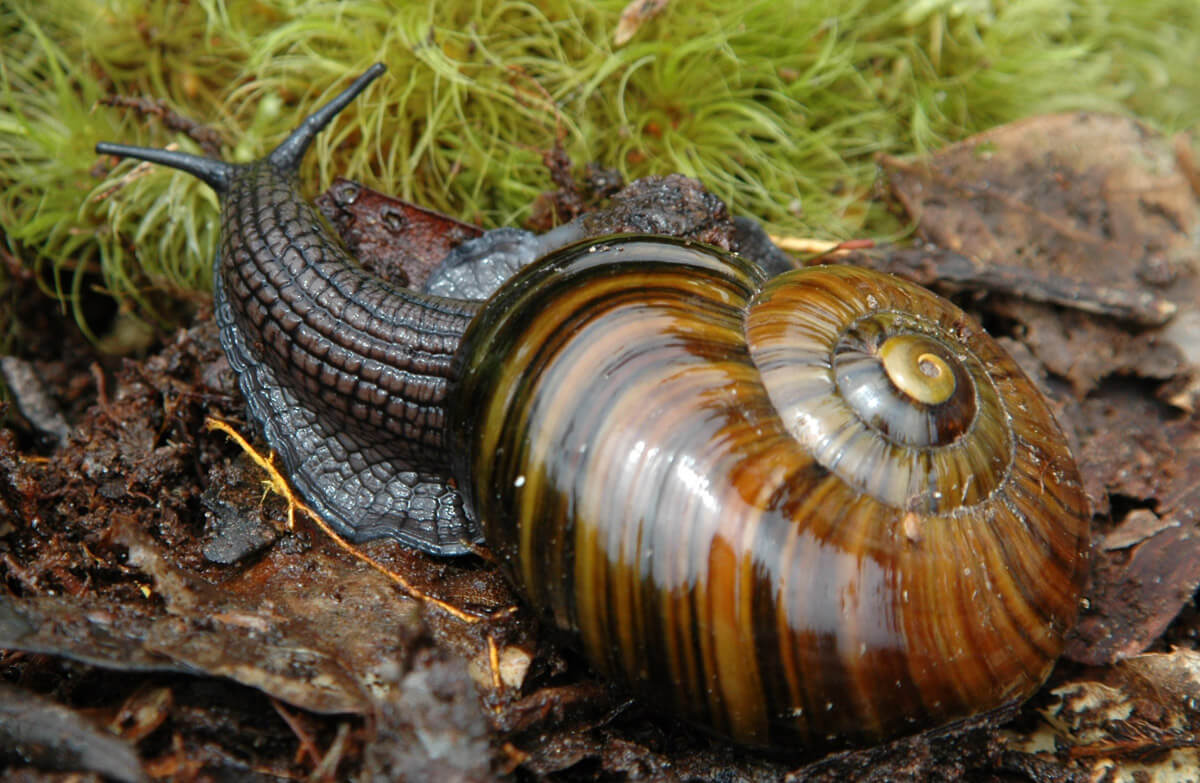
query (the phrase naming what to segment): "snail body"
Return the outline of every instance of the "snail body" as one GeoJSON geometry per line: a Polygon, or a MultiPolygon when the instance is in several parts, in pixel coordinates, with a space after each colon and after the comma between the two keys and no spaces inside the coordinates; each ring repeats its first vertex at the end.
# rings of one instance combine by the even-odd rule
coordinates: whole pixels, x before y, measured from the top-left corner
{"type": "Polygon", "coordinates": [[[480,534],[529,602],[571,633],[594,666],[657,706],[741,743],[787,749],[872,741],[943,723],[1029,696],[1048,675],[1074,617],[1086,570],[1089,515],[1078,474],[1062,434],[1035,388],[997,344],[956,307],[923,289],[880,273],[846,267],[820,267],[771,276],[755,262],[700,244],[656,236],[622,235],[570,243],[520,270],[482,304],[393,288],[361,271],[295,191],[294,168],[313,134],[382,71],[378,66],[309,120],[263,162],[241,166],[139,148],[102,144],[97,150],[166,163],[199,175],[221,193],[223,223],[214,294],[223,343],[254,416],[307,502],[352,540],[389,536],[440,555],[465,551],[480,534]]]}

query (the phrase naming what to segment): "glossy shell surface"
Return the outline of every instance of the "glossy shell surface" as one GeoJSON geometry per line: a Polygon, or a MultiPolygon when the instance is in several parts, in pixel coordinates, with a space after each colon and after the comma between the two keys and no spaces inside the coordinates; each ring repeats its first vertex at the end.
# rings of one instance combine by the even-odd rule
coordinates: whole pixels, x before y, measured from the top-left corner
{"type": "Polygon", "coordinates": [[[451,425],[460,484],[492,547],[530,601],[575,635],[592,664],[656,705],[747,744],[785,747],[874,740],[934,725],[1030,695],[1047,676],[1076,613],[1087,561],[1089,511],[1064,438],[1034,386],[992,339],[948,301],[889,276],[846,267],[816,267],[764,281],[757,268],[736,257],[674,241],[629,237],[571,247],[527,270],[501,290],[467,332],[451,425]],[[922,400],[905,393],[912,372],[937,378],[922,400]]]}

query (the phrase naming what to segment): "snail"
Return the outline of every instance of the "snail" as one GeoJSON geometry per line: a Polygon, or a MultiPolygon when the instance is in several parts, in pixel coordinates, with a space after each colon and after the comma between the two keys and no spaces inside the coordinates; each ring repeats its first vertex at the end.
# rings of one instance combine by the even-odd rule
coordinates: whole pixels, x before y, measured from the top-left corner
{"type": "Polygon", "coordinates": [[[143,159],[191,172],[220,194],[222,223],[213,290],[221,340],[251,412],[299,493],[340,533],[355,542],[385,536],[440,556],[470,551],[481,537],[527,600],[570,633],[595,668],[652,704],[741,744],[786,749],[869,743],[945,723],[1030,696],[1048,676],[1076,613],[1088,560],[1089,510],[1065,437],[1033,384],[994,340],[951,302],[889,275],[846,266],[822,266],[771,274],[764,264],[699,243],[636,233],[592,238],[499,234],[498,251],[458,260],[436,285],[454,291],[456,273],[475,280],[520,266],[484,303],[397,288],[364,272],[298,192],[295,169],[314,135],[384,70],[376,64],[259,162],[240,165],[174,152],[99,143],[96,152],[143,159]]]}

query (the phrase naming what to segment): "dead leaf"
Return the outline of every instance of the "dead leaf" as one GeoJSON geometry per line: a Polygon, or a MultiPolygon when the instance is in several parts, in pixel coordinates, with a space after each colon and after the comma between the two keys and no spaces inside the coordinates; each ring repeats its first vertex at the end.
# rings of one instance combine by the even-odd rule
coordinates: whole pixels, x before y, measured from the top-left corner
{"type": "Polygon", "coordinates": [[[1093,665],[1112,663],[1144,651],[1159,637],[1200,585],[1200,536],[1192,525],[1173,520],[1140,543],[1127,550],[1104,552],[1095,570],[1088,608],[1083,613],[1064,653],[1070,659],[1093,665]]]}
{"type": "Polygon", "coordinates": [[[420,288],[433,268],[455,245],[483,234],[480,228],[439,213],[384,194],[352,181],[337,177],[327,191],[316,198],[314,203],[337,230],[354,256],[373,273],[397,285],[420,288]]]}
{"type": "Polygon", "coordinates": [[[1046,268],[1071,278],[1144,289],[1169,285],[1181,271],[1196,268],[1195,232],[1200,226],[1200,208],[1170,141],[1132,119],[1110,115],[1079,113],[1036,117],[999,127],[945,148],[924,161],[905,162],[890,158],[883,160],[896,195],[918,222],[922,235],[937,245],[983,261],[1046,268]]]}
{"type": "Polygon", "coordinates": [[[1125,516],[1121,524],[1114,530],[1105,535],[1102,546],[1106,550],[1113,550],[1129,548],[1138,544],[1169,528],[1179,526],[1178,520],[1163,521],[1153,512],[1147,509],[1135,509],[1125,516]]]}
{"type": "Polygon", "coordinates": [[[90,772],[125,783],[143,783],[149,780],[140,763],[134,745],[94,726],[75,711],[5,683],[0,683],[0,748],[40,767],[59,771],[90,772]]]}
{"type": "Polygon", "coordinates": [[[1016,748],[1045,757],[1060,757],[1064,753],[1081,761],[1091,780],[1150,780],[1173,781],[1194,780],[1200,757],[1196,734],[1200,726],[1200,653],[1190,650],[1177,650],[1170,653],[1141,655],[1113,666],[1098,677],[1084,678],[1052,690],[1053,700],[1042,711],[1045,723],[1041,729],[1025,737],[1008,735],[1016,748]]]}
{"type": "MultiPolygon", "coordinates": [[[[917,223],[921,238],[987,266],[1020,267],[1093,288],[1097,301],[1164,297],[1178,308],[1177,318],[1192,319],[1200,303],[1200,204],[1174,143],[1134,120],[1117,116],[1078,113],[1031,118],[985,132],[919,160],[883,159],[894,194],[917,223]]],[[[1108,319],[1079,316],[1065,317],[1015,301],[1002,314],[1026,326],[1030,348],[1053,372],[1071,380],[1077,395],[1084,396],[1110,375],[1123,374],[1161,380],[1196,372],[1195,348],[1176,330],[1136,332],[1108,319]]],[[[1198,386],[1171,392],[1180,405],[1190,406],[1198,386]]]]}

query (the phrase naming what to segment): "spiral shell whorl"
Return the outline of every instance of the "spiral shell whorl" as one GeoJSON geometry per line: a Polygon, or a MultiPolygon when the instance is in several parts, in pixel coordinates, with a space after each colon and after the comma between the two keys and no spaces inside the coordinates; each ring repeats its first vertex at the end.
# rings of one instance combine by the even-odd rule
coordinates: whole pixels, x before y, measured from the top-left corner
{"type": "MultiPolygon", "coordinates": [[[[817,267],[770,280],[747,311],[747,340],[767,391],[786,428],[831,476],[793,519],[806,528],[789,547],[834,548],[861,556],[857,571],[794,582],[779,598],[792,616],[817,613],[811,590],[843,590],[836,602],[847,615],[842,640],[871,637],[884,627],[893,635],[888,644],[863,644],[861,656],[838,655],[868,728],[887,734],[901,727],[896,715],[927,715],[935,722],[977,706],[1027,695],[1044,679],[1074,618],[1086,571],[1088,512],[1081,483],[1063,436],[1034,386],[1000,347],[954,305],[920,288],[889,276],[849,267],[817,267]],[[935,405],[912,397],[890,373],[884,347],[898,339],[914,365],[929,351],[955,381],[934,389],[935,405]],[[908,698],[910,684],[921,700],[893,713],[872,702],[891,690],[898,702],[908,698]],[[854,619],[849,609],[865,601],[864,592],[876,592],[877,612],[854,619]],[[872,582],[867,560],[874,560],[889,583],[872,582]]],[[[788,673],[796,695],[811,687],[794,671],[818,672],[800,662],[788,673]]]]}
{"type": "Polygon", "coordinates": [[[1074,614],[1085,568],[1088,512],[1061,434],[1031,385],[1000,349],[952,305],[882,274],[833,268],[798,271],[765,282],[756,267],[712,249],[630,236],[569,248],[514,278],[470,327],[451,406],[456,476],[492,547],[531,602],[575,634],[592,664],[655,704],[745,743],[785,747],[875,739],[953,719],[1030,694],[1047,675],[1074,614]],[[928,352],[955,374],[951,385],[940,380],[911,421],[896,425],[863,409],[910,402],[903,388],[921,380],[890,375],[916,370],[928,352]],[[855,402],[839,394],[865,377],[872,392],[855,402]],[[896,458],[910,461],[901,481],[884,478],[896,458]],[[917,335],[914,345],[895,344],[877,355],[893,334],[917,335]],[[798,370],[782,363],[789,352],[801,357],[798,370]]]}
{"type": "Polygon", "coordinates": [[[921,512],[944,511],[974,505],[1001,485],[1013,457],[1010,412],[1005,406],[995,381],[1011,385],[1012,362],[962,312],[946,301],[904,281],[847,267],[821,267],[771,280],[752,304],[747,317],[747,338],[767,391],[789,431],[825,466],[853,486],[890,505],[921,512]],[[921,379],[922,362],[941,372],[936,386],[921,379]],[[987,368],[1002,366],[995,380],[987,368]]]}

